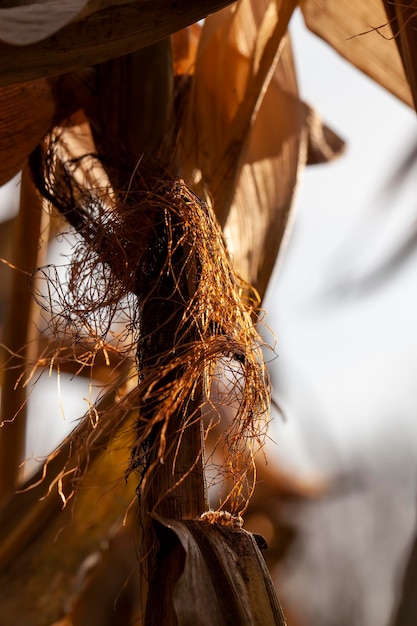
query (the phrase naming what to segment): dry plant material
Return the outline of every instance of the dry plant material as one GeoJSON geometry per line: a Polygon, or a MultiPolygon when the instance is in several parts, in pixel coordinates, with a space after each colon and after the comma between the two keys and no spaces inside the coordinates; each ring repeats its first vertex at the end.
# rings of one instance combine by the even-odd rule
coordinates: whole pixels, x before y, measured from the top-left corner
{"type": "Polygon", "coordinates": [[[23,168],[29,154],[43,138],[47,132],[51,129],[55,112],[55,103],[51,87],[45,79],[41,79],[18,85],[14,85],[0,88],[0,185],[4,184],[23,168]]]}
{"type": "Polygon", "coordinates": [[[52,285],[51,320],[63,335],[70,330],[78,343],[92,338],[98,351],[111,341],[128,356],[137,353],[139,416],[136,426],[136,441],[127,473],[138,470],[140,474],[138,490],[142,529],[141,554],[147,562],[148,580],[154,570],[158,554],[148,512],[154,512],[178,519],[193,519],[207,508],[204,473],[211,460],[204,457],[204,442],[210,429],[220,421],[220,405],[226,404],[234,408],[234,417],[215,446],[222,449],[224,462],[218,471],[233,481],[225,500],[233,513],[244,510],[254,485],[254,448],[261,446],[269,412],[270,392],[268,375],[263,361],[262,344],[253,324],[258,304],[258,295],[236,277],[225,248],[221,232],[213,213],[180,179],[173,178],[152,160],[144,156],[127,179],[121,162],[107,154],[103,163],[109,172],[121,171],[110,180],[129,180],[128,189],[114,189],[107,180],[100,158],[91,153],[73,156],[72,129],[53,136],[33,156],[32,165],[37,183],[43,194],[67,219],[79,235],[79,241],[70,269],[68,286],[52,285]],[[124,315],[127,329],[122,336],[114,330],[115,323],[124,315]],[[203,430],[203,412],[207,419],[203,430]]]}
{"type": "Polygon", "coordinates": [[[412,106],[413,100],[410,89],[393,36],[391,26],[384,9],[384,4],[391,6],[391,2],[384,3],[379,0],[369,0],[365,3],[361,0],[303,0],[301,7],[307,27],[323,39],[352,64],[369,76],[407,104],[412,106]]]}
{"type": "Polygon", "coordinates": [[[44,217],[42,210],[42,203],[33,185],[27,166],[22,177],[19,213],[15,225],[12,256],[11,260],[13,269],[10,284],[8,305],[3,333],[4,337],[0,352],[1,358],[1,371],[0,380],[2,388],[0,418],[0,505],[13,494],[17,486],[21,463],[23,459],[26,429],[27,391],[20,379],[27,363],[36,359],[37,314],[30,287],[30,276],[33,269],[44,261],[45,245],[42,246],[44,217]]]}
{"type": "Polygon", "coordinates": [[[203,196],[207,190],[212,194],[217,216],[221,225],[225,224],[233,197],[247,142],[251,129],[281,53],[289,20],[297,3],[289,0],[264,0],[257,2],[250,0],[242,0],[234,5],[207,18],[203,28],[197,53],[193,84],[182,132],[181,144],[182,148],[181,163],[186,180],[194,181],[203,196]]]}
{"type": "Polygon", "coordinates": [[[218,219],[224,228],[235,271],[247,282],[255,287],[262,298],[271,273],[289,216],[299,175],[306,162],[307,142],[305,107],[299,98],[290,44],[286,28],[295,4],[290,2],[242,0],[205,20],[196,54],[191,91],[181,128],[179,160],[182,174],[197,193],[211,198],[218,219]]]}
{"type": "MultiPolygon", "coordinates": [[[[253,465],[252,439],[260,441],[265,430],[269,407],[269,384],[261,350],[261,341],[251,321],[258,303],[256,294],[236,278],[227,255],[220,230],[211,210],[180,180],[170,178],[153,164],[140,164],[132,176],[129,190],[116,192],[108,188],[88,188],[89,175],[101,164],[92,154],[73,160],[64,136],[52,138],[39,155],[37,182],[44,194],[67,218],[81,237],[71,268],[68,291],[62,293],[61,311],[55,318],[57,324],[67,324],[78,341],[91,334],[99,347],[111,334],[113,321],[124,312],[130,324],[129,332],[137,335],[132,344],[126,344],[126,352],[137,351],[141,413],[137,429],[137,441],[129,469],[142,468],[141,489],[145,487],[154,470],[174,451],[171,468],[174,474],[177,455],[187,429],[199,423],[202,409],[212,413],[212,423],[219,419],[216,407],[223,402],[235,405],[235,417],[225,434],[225,471],[234,476],[235,482],[229,501],[233,511],[243,508],[252,486],[246,483],[246,473],[253,465]],[[221,398],[212,398],[212,381],[220,365],[221,376],[228,379],[221,398]],[[169,346],[162,344],[161,328],[173,322],[169,346]],[[171,421],[176,419],[173,439],[167,441],[167,431],[171,421]],[[199,399],[190,411],[194,398],[199,399]]],[[[186,470],[190,472],[198,461],[196,456],[186,470]]]]}
{"type": "Polygon", "coordinates": [[[417,108],[417,64],[416,59],[417,39],[416,35],[417,17],[417,6],[416,2],[412,0],[408,3],[395,0],[384,0],[383,4],[399,51],[411,91],[414,103],[414,108],[417,108]]]}
{"type": "MultiPolygon", "coordinates": [[[[0,593],[0,624],[12,624],[49,625],[79,606],[78,598],[86,591],[92,571],[89,564],[108,558],[106,546],[123,523],[123,517],[135,500],[135,483],[131,480],[127,486],[123,476],[127,452],[132,439],[132,419],[136,413],[127,411],[127,401],[124,405],[108,410],[93,432],[85,427],[73,440],[73,445],[77,445],[78,454],[71,454],[71,464],[66,464],[66,475],[62,477],[61,487],[67,495],[78,481],[78,463],[84,468],[88,463],[88,473],[78,487],[75,499],[64,508],[55,490],[46,495],[48,482],[56,465],[55,461],[68,460],[72,445],[68,442],[56,459],[51,460],[45,482],[34,489],[15,495],[7,508],[0,512],[0,556],[1,562],[0,593]],[[88,438],[88,449],[84,444],[88,438]]],[[[111,620],[114,607],[128,580],[137,586],[137,558],[136,571],[132,571],[133,565],[122,575],[118,576],[117,559],[107,571],[112,583],[107,589],[109,612],[106,617],[111,620]]],[[[133,532],[130,536],[130,552],[135,560],[135,537],[133,532]]]]}
{"type": "Polygon", "coordinates": [[[273,585],[254,536],[233,524],[233,518],[229,521],[187,520],[164,520],[158,517],[155,522],[162,548],[152,590],[153,596],[150,603],[156,623],[164,623],[170,604],[174,606],[177,626],[189,626],[194,623],[203,626],[237,624],[244,626],[285,626],[285,621],[273,585]],[[179,572],[172,566],[179,562],[183,565],[179,572]]]}
{"type": "Polygon", "coordinates": [[[12,0],[10,8],[0,8],[0,85],[13,84],[37,78],[57,75],[87,67],[134,51],[154,43],[228,5],[233,0],[183,0],[179,3],[173,3],[167,0],[123,0],[91,0],[87,3],[83,0],[40,0],[28,4],[12,0]],[[79,11],[85,5],[85,11],[79,11]]]}

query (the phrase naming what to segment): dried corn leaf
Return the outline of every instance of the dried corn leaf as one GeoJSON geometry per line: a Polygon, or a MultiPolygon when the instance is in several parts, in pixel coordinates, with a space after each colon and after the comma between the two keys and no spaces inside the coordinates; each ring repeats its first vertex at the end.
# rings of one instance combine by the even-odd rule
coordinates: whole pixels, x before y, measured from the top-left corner
{"type": "Polygon", "coordinates": [[[410,90],[396,46],[383,4],[380,0],[369,0],[365,3],[361,0],[303,0],[301,7],[307,27],[327,42],[345,58],[362,71],[406,103],[412,106],[412,98],[410,90]]]}
{"type": "Polygon", "coordinates": [[[324,124],[317,112],[304,103],[306,121],[308,130],[308,147],[307,164],[310,165],[326,163],[340,156],[345,151],[345,142],[334,131],[324,124]]]}
{"type": "Polygon", "coordinates": [[[307,134],[304,105],[298,98],[294,67],[289,40],[287,40],[270,86],[266,93],[251,132],[248,147],[243,156],[244,163],[238,183],[232,207],[225,228],[225,234],[238,273],[249,283],[255,286],[259,293],[263,297],[282,241],[300,173],[306,163],[307,153],[307,134]]]}
{"type": "Polygon", "coordinates": [[[0,23],[4,25],[4,32],[0,32],[5,41],[0,41],[0,85],[6,85],[42,77],[61,74],[105,61],[149,45],[197,21],[231,3],[231,0],[186,0],[179,5],[165,0],[125,0],[121,2],[117,0],[75,0],[44,2],[39,1],[31,5],[16,6],[17,2],[9,9],[0,9],[0,23]],[[50,14],[45,14],[45,7],[51,6],[50,14]],[[12,45],[12,43],[27,43],[27,45],[12,45]],[[15,22],[12,28],[10,14],[15,22]],[[56,31],[58,24],[63,25],[56,31]]]}
{"type": "Polygon", "coordinates": [[[126,406],[121,405],[108,412],[95,429],[85,424],[77,434],[71,437],[56,458],[51,460],[50,469],[44,482],[30,490],[16,495],[0,515],[0,552],[1,568],[0,591],[0,623],[9,624],[39,626],[49,624],[65,615],[72,594],[77,592],[77,573],[84,560],[97,551],[110,534],[115,525],[120,524],[126,510],[134,498],[134,484],[126,485],[124,473],[131,443],[131,430],[125,422],[133,418],[126,406]],[[74,480],[79,482],[77,496],[72,505],[62,509],[62,502],[54,488],[45,496],[50,481],[57,481],[62,496],[74,487],[74,480]],[[77,454],[68,464],[68,456],[73,446],[77,448],[77,454]],[[85,473],[81,484],[78,472],[85,473]]]}
{"type": "Polygon", "coordinates": [[[36,267],[44,262],[46,251],[44,237],[46,216],[42,211],[42,202],[31,180],[28,166],[22,174],[19,214],[16,221],[11,262],[19,271],[13,270],[8,297],[8,304],[4,327],[4,341],[0,350],[1,361],[0,376],[1,389],[0,424],[5,427],[0,428],[0,501],[4,500],[13,493],[17,485],[24,450],[27,408],[27,390],[23,384],[17,384],[22,373],[29,364],[36,360],[39,314],[39,309],[33,299],[28,278],[36,267]]]}
{"type": "Polygon", "coordinates": [[[191,96],[184,124],[181,159],[185,176],[202,195],[208,189],[213,196],[217,216],[223,221],[230,198],[222,206],[222,199],[234,192],[233,177],[241,169],[232,206],[226,220],[225,233],[235,267],[244,280],[256,287],[262,297],[265,291],[281,242],[295,193],[298,177],[308,158],[309,162],[324,162],[340,154],[345,144],[333,132],[322,124],[317,114],[299,100],[291,49],[288,38],[280,39],[281,53],[275,72],[254,119],[247,118],[247,139],[239,143],[241,151],[234,163],[236,171],[224,184],[219,197],[213,189],[224,153],[229,157],[228,133],[251,87],[256,55],[255,48],[261,49],[263,39],[260,23],[263,6],[242,2],[236,7],[228,8],[206,20],[198,49],[191,96]]]}
{"type": "Polygon", "coordinates": [[[417,20],[417,4],[413,1],[407,3],[390,0],[384,0],[384,4],[391,28],[394,34],[396,43],[401,57],[411,90],[415,109],[417,106],[417,38],[416,34],[417,20]]]}
{"type": "Polygon", "coordinates": [[[192,89],[183,127],[182,146],[182,160],[184,176],[188,182],[201,176],[200,190],[208,190],[213,197],[216,213],[221,224],[225,224],[242,163],[242,155],[247,143],[249,134],[283,47],[285,31],[296,2],[275,0],[256,2],[249,0],[242,0],[235,5],[209,17],[204,24],[198,52],[192,89]]]}
{"type": "Polygon", "coordinates": [[[51,87],[46,80],[42,79],[22,84],[0,88],[0,185],[4,184],[22,169],[28,155],[43,138],[52,126],[55,110],[55,104],[51,87]]]}
{"type": "Polygon", "coordinates": [[[218,519],[220,523],[203,520],[164,520],[157,517],[157,526],[161,546],[159,568],[156,573],[153,590],[155,606],[159,602],[159,614],[163,620],[152,623],[163,623],[164,608],[172,603],[176,614],[178,626],[202,626],[238,624],[242,626],[285,626],[285,621],[270,577],[254,536],[242,529],[233,526],[233,520],[224,524],[222,516],[214,515],[213,519],[218,519]],[[162,573],[175,568],[178,575],[177,580],[165,581],[162,573]]]}
{"type": "MultiPolygon", "coordinates": [[[[137,401],[137,392],[133,391],[120,402],[116,401],[115,388],[104,395],[96,407],[92,407],[81,423],[49,458],[36,475],[16,493],[0,512],[0,566],[2,570],[8,568],[19,555],[61,507],[69,502],[78,486],[88,474],[90,465],[94,463],[118,431],[134,412],[137,401]]],[[[125,459],[115,477],[123,474],[126,468],[128,454],[125,449],[125,459]]]]}

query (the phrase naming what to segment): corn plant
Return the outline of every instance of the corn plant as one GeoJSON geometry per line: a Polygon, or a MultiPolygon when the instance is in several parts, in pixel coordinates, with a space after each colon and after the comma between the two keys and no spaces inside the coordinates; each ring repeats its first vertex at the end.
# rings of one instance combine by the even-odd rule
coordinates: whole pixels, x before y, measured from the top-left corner
{"type": "Polygon", "coordinates": [[[257,473],[273,483],[262,462],[262,447],[267,428],[272,394],[258,327],[263,297],[284,238],[300,174],[305,165],[324,162],[340,154],[344,144],[299,97],[288,27],[299,3],[308,26],[356,65],[412,106],[415,97],[414,44],[415,10],[412,3],[304,0],[211,0],[171,3],[161,0],[39,2],[29,5],[17,2],[0,9],[0,183],[23,171],[19,212],[14,224],[13,249],[4,261],[8,287],[2,331],[2,389],[0,447],[0,502],[1,623],[40,625],[127,624],[286,624],[262,554],[263,539],[243,529],[243,519],[256,487],[257,473]],[[102,393],[76,427],[28,482],[21,482],[20,469],[24,452],[28,390],[42,372],[67,372],[101,383],[102,393]],[[70,230],[75,240],[65,282],[44,263],[44,249],[55,233],[70,230]],[[39,333],[41,310],[48,327],[39,333]]]}

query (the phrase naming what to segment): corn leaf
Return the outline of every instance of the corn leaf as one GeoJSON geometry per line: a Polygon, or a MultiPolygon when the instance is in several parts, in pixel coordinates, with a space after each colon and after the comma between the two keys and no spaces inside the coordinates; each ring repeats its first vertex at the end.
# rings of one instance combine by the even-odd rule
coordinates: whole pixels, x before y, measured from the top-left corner
{"type": "Polygon", "coordinates": [[[305,21],[309,29],[328,43],[346,59],[371,78],[391,92],[407,104],[412,105],[412,98],[402,65],[401,59],[392,36],[392,32],[384,10],[383,3],[379,0],[370,0],[366,3],[359,0],[304,0],[301,6],[305,21]]]}
{"type": "Polygon", "coordinates": [[[305,109],[298,97],[291,48],[287,40],[270,86],[266,93],[253,125],[247,148],[243,156],[244,164],[241,171],[231,209],[225,227],[225,234],[238,273],[249,283],[255,286],[263,298],[280,247],[293,201],[299,175],[306,163],[307,151],[307,132],[304,115],[305,109]]]}
{"type": "Polygon", "coordinates": [[[5,24],[4,30],[0,35],[0,86],[64,73],[96,64],[128,53],[151,44],[203,18],[207,15],[231,3],[231,0],[185,0],[180,3],[173,3],[166,0],[123,0],[94,0],[87,3],[81,0],[54,1],[50,12],[44,8],[52,5],[49,1],[38,2],[28,6],[15,2],[10,9],[0,8],[0,24],[5,24]],[[14,22],[13,30],[10,21],[11,10],[14,22]],[[38,11],[38,16],[32,23],[32,18],[38,11]],[[57,30],[58,23],[64,24],[57,30]],[[15,45],[24,43],[28,45],[15,45]]]}
{"type": "Polygon", "coordinates": [[[263,294],[277,253],[293,196],[297,175],[306,154],[306,136],[303,132],[304,120],[303,107],[298,98],[291,52],[285,34],[289,19],[296,3],[275,1],[254,2],[243,0],[236,5],[209,17],[204,25],[197,54],[191,94],[183,125],[181,162],[184,177],[202,195],[210,193],[219,222],[226,227],[227,240],[238,273],[263,294]],[[286,107],[291,102],[292,109],[288,116],[286,107]],[[271,239],[265,242],[267,232],[271,239]]]}
{"type": "Polygon", "coordinates": [[[23,172],[21,185],[20,210],[15,224],[14,241],[11,261],[15,268],[10,283],[9,297],[4,329],[4,341],[1,347],[1,372],[0,379],[2,392],[1,396],[0,419],[1,426],[0,431],[0,501],[2,502],[12,494],[16,487],[24,451],[27,407],[26,400],[27,390],[19,379],[27,366],[36,359],[36,339],[38,334],[37,325],[39,321],[39,308],[34,302],[30,288],[29,277],[33,269],[43,262],[46,250],[42,237],[45,224],[42,212],[42,202],[34,187],[27,166],[23,172]]]}
{"type": "Polygon", "coordinates": [[[51,127],[55,113],[55,102],[51,87],[46,80],[42,79],[20,85],[16,85],[0,88],[0,185],[4,184],[22,169],[29,154],[42,139],[51,127]]]}
{"type": "MultiPolygon", "coordinates": [[[[213,523],[203,520],[166,520],[155,518],[161,546],[159,568],[156,574],[153,592],[159,603],[162,611],[165,604],[173,603],[177,619],[178,626],[191,626],[195,624],[202,626],[237,624],[244,626],[285,626],[285,621],[271,580],[262,556],[253,535],[240,528],[234,528],[232,523],[213,523]],[[171,571],[171,562],[177,563],[182,560],[183,567],[178,578],[168,586],[161,573],[171,571]]],[[[152,623],[164,623],[157,621],[152,623]]]]}
{"type": "Polygon", "coordinates": [[[405,71],[411,90],[415,109],[417,106],[417,38],[416,34],[417,20],[416,3],[412,2],[407,3],[403,2],[385,0],[383,2],[395,39],[403,64],[405,71]]]}
{"type": "Polygon", "coordinates": [[[307,27],[323,39],[345,58],[355,66],[406,103],[412,106],[412,98],[409,86],[402,66],[401,59],[396,46],[383,4],[380,0],[369,0],[365,3],[361,0],[305,0],[300,4],[307,27]]]}
{"type": "MultiPolygon", "coordinates": [[[[80,593],[75,584],[79,569],[85,559],[99,550],[102,542],[110,537],[112,528],[120,526],[124,513],[134,498],[134,484],[125,484],[124,473],[131,443],[131,429],[126,427],[133,417],[126,405],[121,404],[108,411],[94,430],[88,419],[68,440],[50,461],[45,480],[14,496],[7,507],[0,512],[0,623],[17,625],[45,626],[63,617],[69,609],[71,597],[80,593]],[[75,484],[79,485],[76,498],[63,509],[63,501],[70,496],[75,484]],[[78,452],[72,457],[73,446],[78,452]],[[53,485],[48,492],[48,484],[53,485]]],[[[115,398],[112,392],[102,404],[102,410],[106,409],[109,402],[115,398]]],[[[111,600],[116,600],[119,588],[111,600]]]]}

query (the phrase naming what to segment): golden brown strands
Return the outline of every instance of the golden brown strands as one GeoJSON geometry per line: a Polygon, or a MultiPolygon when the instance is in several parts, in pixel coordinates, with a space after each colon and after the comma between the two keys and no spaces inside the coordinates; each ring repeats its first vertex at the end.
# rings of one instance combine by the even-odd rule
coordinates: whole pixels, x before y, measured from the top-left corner
{"type": "Polygon", "coordinates": [[[142,491],[156,468],[169,457],[173,474],[186,428],[200,421],[202,411],[209,416],[207,429],[220,420],[219,405],[227,403],[234,408],[234,418],[224,433],[225,467],[235,480],[231,501],[233,510],[242,510],[251,487],[245,492],[247,469],[253,465],[253,441],[261,442],[268,416],[270,396],[269,381],[261,350],[261,341],[252,322],[258,303],[256,294],[236,277],[226,250],[220,229],[212,212],[182,181],[169,176],[153,163],[142,161],[131,175],[129,190],[115,191],[106,186],[94,186],[101,164],[97,157],[90,155],[73,159],[62,137],[56,136],[32,160],[36,180],[42,192],[70,222],[81,236],[70,270],[67,290],[59,289],[54,292],[59,302],[54,306],[54,321],[75,331],[74,342],[93,334],[98,349],[105,340],[114,339],[122,352],[137,353],[139,380],[140,414],[137,426],[137,438],[129,469],[142,468],[141,487],[142,491]],[[161,325],[173,323],[175,330],[170,333],[169,346],[161,333],[161,325]],[[220,373],[225,384],[217,385],[221,395],[214,398],[213,381],[220,373]],[[127,324],[120,332],[113,323],[124,313],[127,324]],[[168,441],[167,433],[174,416],[181,420],[175,425],[173,437],[168,441]]]}

